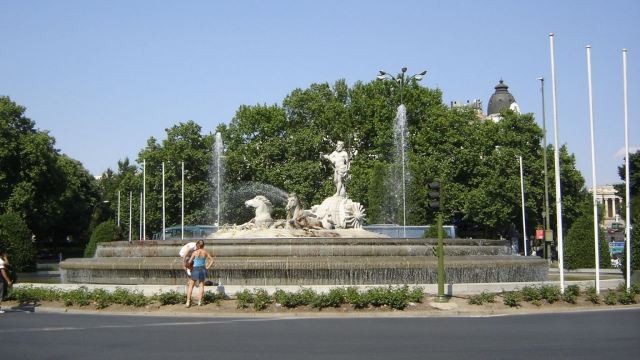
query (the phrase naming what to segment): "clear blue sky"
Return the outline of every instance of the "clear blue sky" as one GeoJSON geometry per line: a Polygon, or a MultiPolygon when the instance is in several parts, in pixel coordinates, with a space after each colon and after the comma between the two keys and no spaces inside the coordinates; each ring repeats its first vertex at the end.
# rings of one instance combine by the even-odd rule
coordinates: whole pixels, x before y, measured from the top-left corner
{"type": "Polygon", "coordinates": [[[228,123],[242,104],[278,104],[293,89],[344,78],[349,83],[373,80],[379,69],[396,72],[406,65],[411,73],[428,70],[422,85],[442,88],[445,102],[481,98],[485,107],[499,79],[504,79],[524,112],[532,112],[541,123],[541,100],[538,76],[545,76],[548,138],[553,141],[549,33],[555,32],[559,137],[577,157],[578,166],[590,187],[591,169],[585,45],[592,44],[597,174],[598,184],[618,182],[617,166],[622,164],[624,141],[621,48],[628,48],[629,112],[630,147],[640,147],[640,34],[638,1],[348,1],[344,0],[300,1],[0,1],[0,32],[3,41],[0,56],[0,93],[27,107],[27,115],[57,139],[57,147],[64,153],[80,161],[96,176],[127,156],[134,161],[149,137],[164,138],[164,129],[182,121],[193,120],[203,126],[204,132],[212,132],[219,123],[228,123]]]}

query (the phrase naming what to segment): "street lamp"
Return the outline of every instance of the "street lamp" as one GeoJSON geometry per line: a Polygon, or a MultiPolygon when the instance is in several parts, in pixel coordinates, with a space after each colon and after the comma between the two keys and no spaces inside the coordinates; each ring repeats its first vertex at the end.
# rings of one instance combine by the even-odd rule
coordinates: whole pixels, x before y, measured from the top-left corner
{"type": "Polygon", "coordinates": [[[403,102],[403,93],[405,85],[413,81],[420,81],[426,75],[427,71],[423,71],[420,73],[409,76],[406,75],[407,68],[403,67],[400,74],[396,76],[389,74],[383,70],[379,70],[379,75],[376,76],[378,80],[382,81],[389,80],[398,85],[400,90],[400,104],[397,110],[396,119],[396,134],[400,139],[400,146],[402,173],[402,187],[403,209],[403,235],[406,239],[406,197],[405,162],[406,112],[406,108],[403,102]]]}
{"type": "Polygon", "coordinates": [[[551,260],[550,251],[550,244],[552,241],[553,236],[550,229],[549,199],[548,190],[548,176],[547,153],[547,141],[546,120],[544,96],[544,77],[540,77],[536,79],[539,80],[541,84],[542,117],[543,129],[543,151],[544,173],[545,194],[544,213],[545,213],[544,226],[545,232],[543,242],[543,249],[544,257],[551,260]]]}
{"type": "Polygon", "coordinates": [[[427,72],[426,70],[420,73],[409,76],[406,75],[407,68],[403,67],[400,74],[394,77],[394,76],[382,70],[379,71],[379,75],[377,75],[377,80],[391,80],[398,84],[400,88],[400,96],[401,98],[400,103],[403,104],[403,92],[405,84],[409,83],[412,81],[419,81],[423,79],[427,72]]]}

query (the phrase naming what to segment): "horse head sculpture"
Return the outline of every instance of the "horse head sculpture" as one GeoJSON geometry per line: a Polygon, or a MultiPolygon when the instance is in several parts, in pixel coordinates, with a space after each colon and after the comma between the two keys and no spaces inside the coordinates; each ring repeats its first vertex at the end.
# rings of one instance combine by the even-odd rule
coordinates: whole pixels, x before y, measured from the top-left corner
{"type": "Polygon", "coordinates": [[[258,195],[253,198],[245,201],[245,206],[255,208],[255,217],[248,223],[253,223],[256,228],[269,228],[273,224],[273,220],[271,214],[273,207],[271,203],[264,195],[258,195]]]}

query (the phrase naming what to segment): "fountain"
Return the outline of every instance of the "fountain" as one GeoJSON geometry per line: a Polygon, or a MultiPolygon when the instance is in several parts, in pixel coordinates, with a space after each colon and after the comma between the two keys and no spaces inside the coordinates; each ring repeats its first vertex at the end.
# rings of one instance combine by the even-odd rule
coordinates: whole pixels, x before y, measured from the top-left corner
{"type": "Polygon", "coordinates": [[[212,219],[217,227],[221,225],[222,200],[224,175],[224,165],[222,160],[223,146],[222,138],[220,133],[216,131],[214,144],[212,161],[209,172],[211,181],[213,188],[212,204],[211,208],[214,212],[212,219]]]}
{"type": "Polygon", "coordinates": [[[406,126],[407,122],[406,109],[405,105],[400,104],[397,109],[394,127],[394,143],[395,145],[394,160],[392,171],[391,182],[387,181],[388,188],[394,196],[395,201],[394,208],[399,209],[400,197],[397,191],[401,190],[403,237],[406,237],[406,188],[407,180],[406,161],[405,157],[406,151],[406,140],[407,130],[406,126]],[[398,189],[398,183],[402,184],[398,189]]]}
{"type": "MultiPolygon", "coordinates": [[[[216,260],[207,277],[219,279],[225,284],[254,286],[303,285],[420,284],[435,283],[437,279],[437,258],[435,254],[436,239],[388,238],[362,229],[365,213],[362,205],[348,198],[346,188],[350,161],[342,143],[338,142],[334,153],[322,155],[322,159],[330,161],[334,169],[333,180],[336,187],[336,193],[310,209],[301,209],[295,195],[268,185],[249,184],[239,187],[235,193],[245,199],[245,204],[255,208],[256,214],[253,220],[238,226],[223,226],[214,238],[204,239],[207,249],[214,254],[216,260]],[[282,220],[271,218],[270,207],[261,205],[283,198],[287,199],[287,218],[282,220]],[[256,196],[256,191],[263,194],[256,196]],[[248,199],[249,194],[255,198],[248,199]]],[[[180,240],[100,243],[93,258],[68,259],[60,263],[62,283],[155,284],[184,284],[184,274],[178,252],[184,242],[180,240]]],[[[447,239],[445,249],[446,281],[450,283],[470,283],[540,281],[546,280],[548,268],[544,259],[511,255],[507,240],[447,239]]],[[[220,152],[216,152],[219,166],[220,152]]],[[[216,187],[222,189],[221,182],[216,187]]]]}

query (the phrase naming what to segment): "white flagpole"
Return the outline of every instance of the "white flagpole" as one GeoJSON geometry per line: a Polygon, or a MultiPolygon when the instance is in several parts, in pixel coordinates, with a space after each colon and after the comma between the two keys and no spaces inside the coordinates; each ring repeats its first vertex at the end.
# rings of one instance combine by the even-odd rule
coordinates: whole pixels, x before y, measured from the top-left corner
{"type": "Polygon", "coordinates": [[[184,162],[182,162],[182,182],[181,201],[181,239],[184,239],[184,176],[185,172],[184,167],[184,162]]]}
{"type": "Polygon", "coordinates": [[[627,72],[627,49],[622,49],[623,61],[623,76],[624,98],[624,118],[625,140],[625,164],[626,206],[626,276],[626,287],[628,291],[630,287],[631,261],[631,219],[630,196],[630,167],[628,137],[628,95],[627,72]]]}
{"type": "Polygon", "coordinates": [[[162,162],[162,240],[165,240],[165,164],[166,163],[162,162]]]}
{"type": "Polygon", "coordinates": [[[128,240],[130,244],[132,240],[132,198],[132,193],[130,190],[129,197],[129,229],[128,240]]]}
{"type": "Polygon", "coordinates": [[[596,293],[600,294],[600,271],[599,236],[598,212],[597,195],[597,183],[596,176],[595,153],[594,126],[593,103],[592,77],[591,60],[591,47],[589,44],[586,48],[587,59],[588,81],[589,107],[589,113],[590,127],[592,177],[593,212],[594,220],[593,219],[594,226],[594,242],[595,256],[596,286],[596,293]]]}
{"type": "Polygon", "coordinates": [[[552,87],[553,114],[554,130],[554,144],[555,148],[554,155],[555,177],[555,192],[557,225],[557,235],[558,245],[557,250],[558,254],[561,292],[564,293],[564,278],[563,243],[562,209],[561,197],[562,199],[560,181],[560,168],[559,155],[561,147],[558,138],[557,100],[556,89],[555,64],[554,45],[554,34],[550,33],[549,37],[550,41],[550,53],[551,65],[552,87]]]}
{"type": "Polygon", "coordinates": [[[521,193],[522,207],[523,237],[524,255],[528,257],[527,242],[526,228],[525,215],[525,199],[524,186],[523,167],[522,156],[518,156],[519,161],[520,175],[521,193]]]}
{"type": "Polygon", "coordinates": [[[142,212],[143,200],[142,191],[140,194],[140,198],[139,217],[139,240],[141,240],[143,239],[142,234],[142,212]]]}
{"type": "Polygon", "coordinates": [[[143,241],[146,240],[146,159],[144,159],[143,162],[143,208],[142,206],[143,219],[142,224],[143,222],[143,229],[142,231],[143,241]]]}

